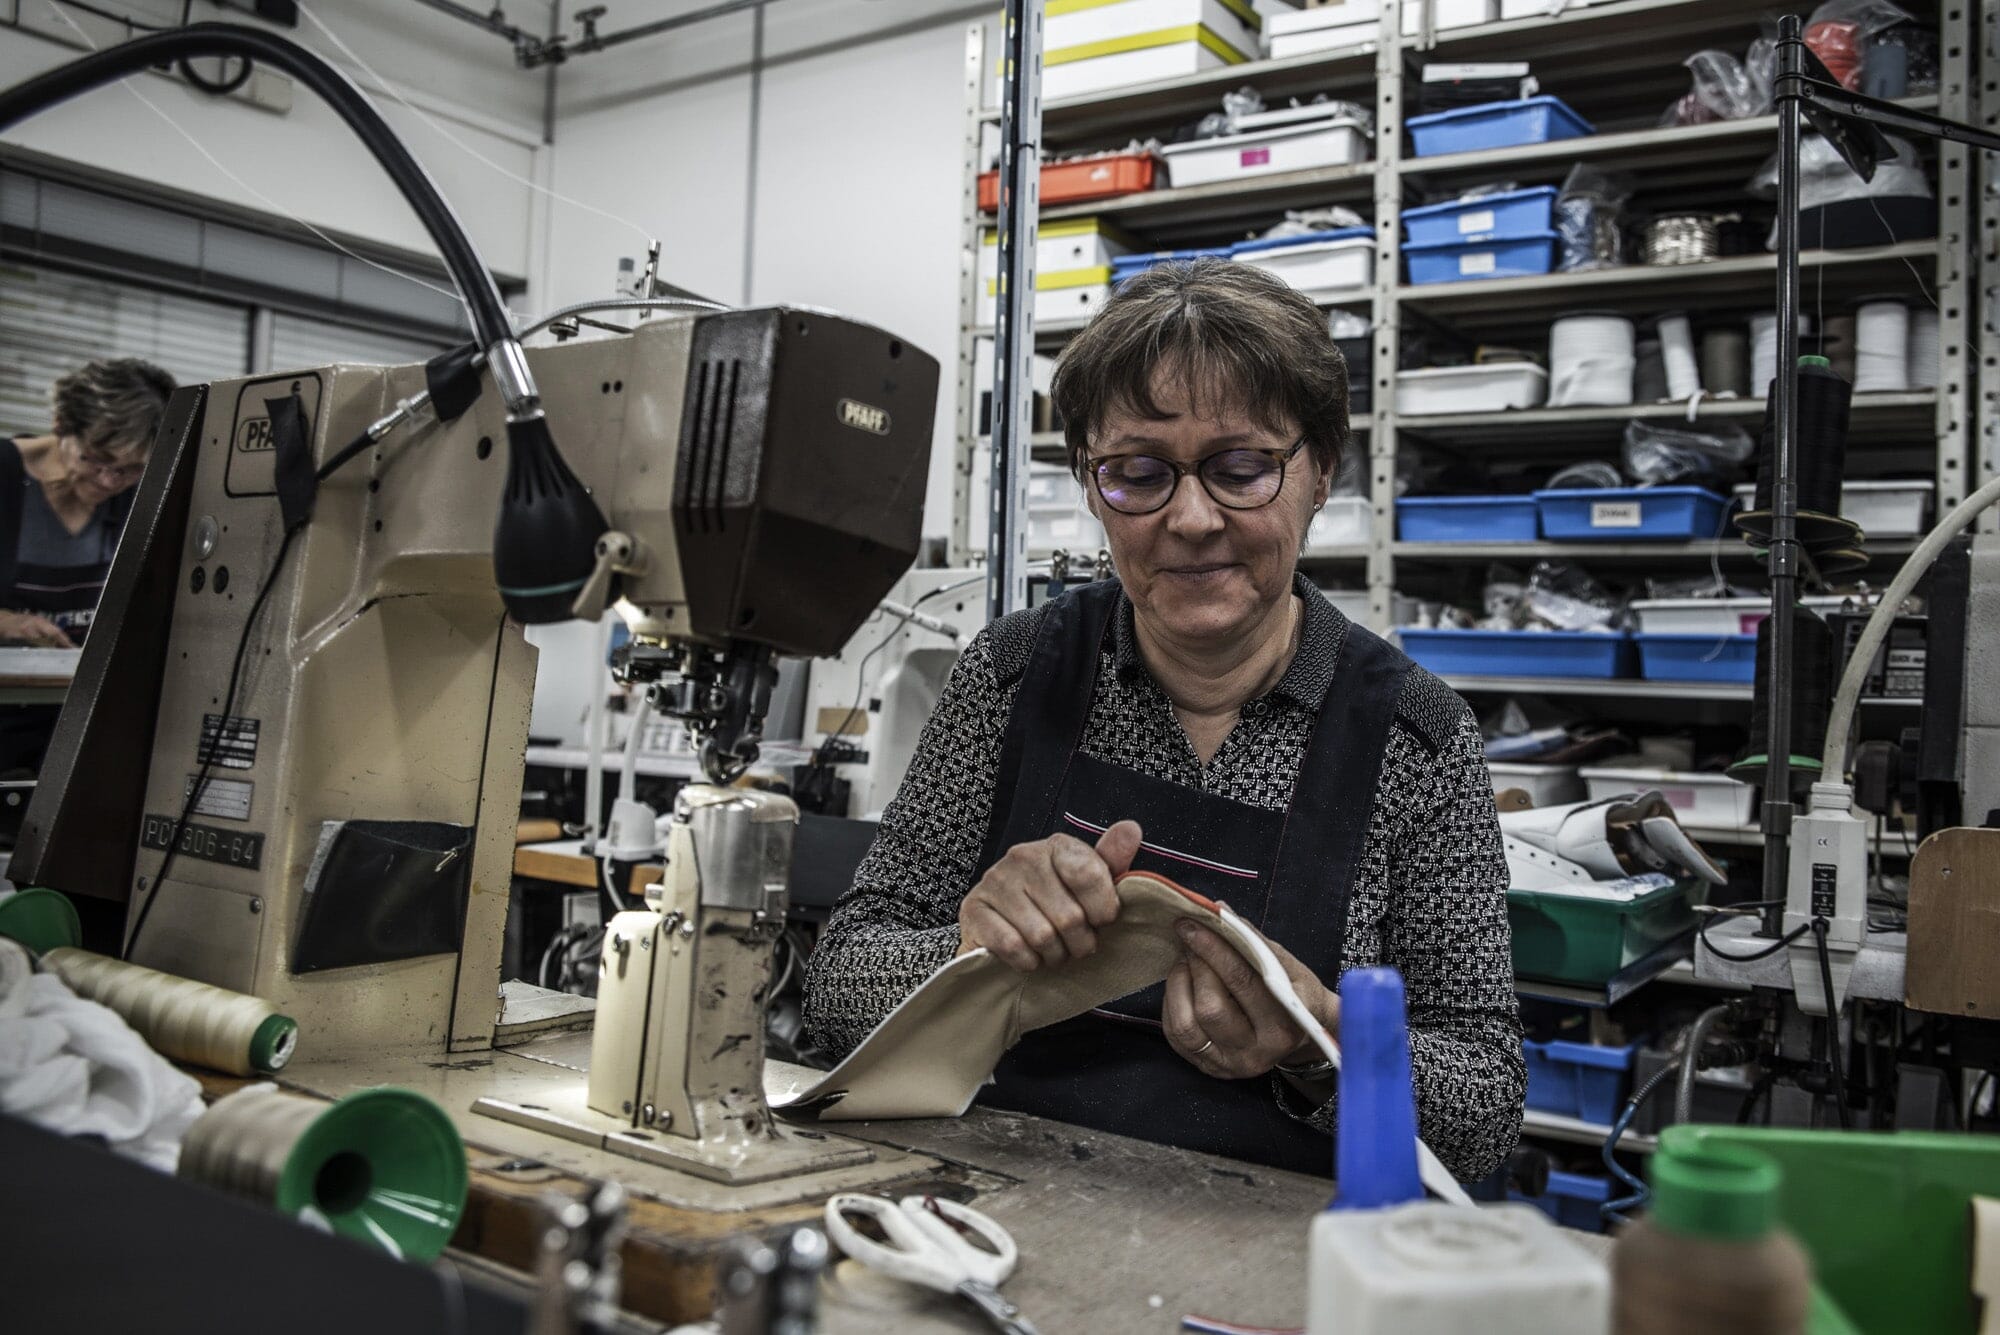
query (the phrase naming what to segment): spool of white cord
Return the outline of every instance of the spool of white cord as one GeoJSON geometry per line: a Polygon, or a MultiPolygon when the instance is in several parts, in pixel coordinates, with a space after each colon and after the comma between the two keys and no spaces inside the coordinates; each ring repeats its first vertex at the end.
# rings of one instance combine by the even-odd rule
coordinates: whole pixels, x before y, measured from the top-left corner
{"type": "Polygon", "coordinates": [[[1622,406],[1632,404],[1635,359],[1633,322],[1629,318],[1611,314],[1595,313],[1563,316],[1550,325],[1550,387],[1547,406],[1622,406]]]}
{"type": "Polygon", "coordinates": [[[1910,351],[1910,311],[1903,302],[1895,300],[1862,302],[1856,310],[1854,393],[1899,392],[1908,389],[1908,367],[1910,351]]]}
{"type": "Polygon", "coordinates": [[[1662,315],[1656,323],[1667,378],[1668,396],[1673,401],[1686,401],[1701,392],[1702,382],[1690,322],[1686,314],[1662,315]]]}
{"type": "MultiPolygon", "coordinates": [[[[1750,394],[1756,397],[1766,397],[1776,373],[1777,361],[1776,312],[1753,314],[1750,319],[1751,335],[1751,371],[1750,394]]],[[[1798,331],[1802,336],[1810,333],[1810,319],[1801,312],[1798,318],[1798,331]]]]}
{"type": "Polygon", "coordinates": [[[1911,313],[1908,344],[1907,383],[1911,390],[1936,388],[1940,377],[1939,315],[1937,311],[1920,309],[1911,313]]]}

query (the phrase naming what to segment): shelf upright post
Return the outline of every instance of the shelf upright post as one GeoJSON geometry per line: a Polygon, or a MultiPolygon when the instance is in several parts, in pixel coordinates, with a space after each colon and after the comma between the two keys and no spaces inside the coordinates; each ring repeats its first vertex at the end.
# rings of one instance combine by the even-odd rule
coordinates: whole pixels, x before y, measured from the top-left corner
{"type": "MultiPolygon", "coordinates": [[[[1988,208],[1973,212],[1972,201],[1990,199],[1979,187],[1989,178],[1991,156],[1948,138],[1939,141],[1939,239],[1935,290],[1939,322],[1936,403],[1936,514],[1943,515],[1973,489],[1969,440],[1974,419],[1972,386],[1995,377],[1982,377],[1967,354],[1970,314],[1979,304],[1969,273],[1973,218],[1981,216],[1983,239],[1993,238],[1996,221],[1988,208]]],[[[1995,129],[1992,99],[1976,96],[1974,28],[1963,0],[1940,6],[1938,115],[1956,122],[1976,122],[1988,129],[1995,129]]],[[[1990,510],[1980,521],[1990,531],[1996,519],[1990,510]]],[[[1975,340],[1983,346],[1989,335],[1975,340]]]]}
{"type": "Polygon", "coordinates": [[[983,129],[982,70],[986,63],[985,25],[976,22],[967,28],[964,73],[966,106],[963,151],[965,167],[961,184],[961,225],[957,424],[952,496],[952,522],[947,561],[956,567],[970,564],[974,555],[971,537],[972,481],[980,439],[977,416],[976,361],[982,221],[977,199],[983,129]]]}
{"type": "Polygon", "coordinates": [[[1395,512],[1394,508],[1398,450],[1395,390],[1399,353],[1400,218],[1403,200],[1400,173],[1402,151],[1404,79],[1400,13],[1403,3],[1420,3],[1424,0],[1384,0],[1379,18],[1376,57],[1374,204],[1375,266],[1371,310],[1372,429],[1369,437],[1367,481],[1371,520],[1366,566],[1371,628],[1381,633],[1390,629],[1393,617],[1395,512]]]}
{"type": "Polygon", "coordinates": [[[1006,0],[999,169],[998,258],[992,434],[991,519],[988,538],[988,611],[992,621],[1027,605],[1025,532],[1023,528],[1032,423],[1036,236],[1038,227],[1041,122],[1042,0],[1006,0]]]}
{"type": "Polygon", "coordinates": [[[1768,572],[1771,589],[1771,620],[1765,682],[1768,730],[1761,827],[1764,834],[1764,899],[1779,901],[1762,911],[1762,933],[1774,937],[1782,932],[1788,881],[1789,837],[1794,809],[1791,794],[1793,612],[1801,552],[1796,533],[1799,264],[1799,157],[1802,111],[1797,85],[1805,70],[1801,20],[1794,14],[1779,18],[1777,100],[1779,159],[1777,214],[1777,334],[1776,375],[1771,389],[1775,421],[1768,572]]]}

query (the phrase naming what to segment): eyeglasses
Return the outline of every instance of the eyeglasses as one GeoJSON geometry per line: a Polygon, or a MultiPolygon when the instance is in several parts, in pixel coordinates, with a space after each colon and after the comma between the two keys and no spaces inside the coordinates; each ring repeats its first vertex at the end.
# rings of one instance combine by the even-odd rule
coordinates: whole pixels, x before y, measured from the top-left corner
{"type": "Polygon", "coordinates": [[[113,483],[135,481],[143,475],[146,463],[143,458],[131,463],[122,463],[115,457],[88,451],[76,438],[65,438],[64,442],[81,470],[94,474],[103,480],[113,483]]]}
{"type": "Polygon", "coordinates": [[[1088,468],[1100,497],[1112,510],[1129,515],[1156,513],[1170,502],[1183,476],[1195,475],[1214,502],[1229,509],[1252,510],[1269,505],[1281,493],[1288,461],[1306,444],[1304,436],[1285,449],[1232,448],[1207,455],[1190,466],[1147,454],[1114,455],[1091,463],[1088,468]]]}

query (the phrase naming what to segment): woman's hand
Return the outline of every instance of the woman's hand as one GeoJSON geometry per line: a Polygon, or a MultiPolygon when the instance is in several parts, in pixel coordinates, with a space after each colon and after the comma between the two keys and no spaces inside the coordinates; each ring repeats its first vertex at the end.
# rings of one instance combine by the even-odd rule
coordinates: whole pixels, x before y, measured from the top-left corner
{"type": "MultiPolygon", "coordinates": [[[[1223,1080],[1262,1076],[1281,1063],[1294,1065],[1319,1059],[1321,1051],[1277,1001],[1249,961],[1213,930],[1184,919],[1177,927],[1186,948],[1186,957],[1167,974],[1162,1018],[1165,1035],[1176,1052],[1204,1073],[1223,1080]]],[[[1317,976],[1282,947],[1266,939],[1302,1002],[1330,1033],[1338,1035],[1339,999],[1317,976]]]]}
{"type": "Polygon", "coordinates": [[[34,613],[17,611],[0,611],[0,641],[37,647],[74,648],[75,644],[61,628],[44,617],[34,613]]]}
{"type": "Polygon", "coordinates": [[[1096,929],[1115,921],[1119,907],[1113,879],[1128,870],[1140,846],[1141,830],[1134,821],[1121,821],[1109,827],[1097,840],[1095,848],[1063,833],[1012,847],[977,883],[960,905],[961,954],[983,946],[1016,971],[1028,972],[1092,954],[1096,948],[1096,929]]]}

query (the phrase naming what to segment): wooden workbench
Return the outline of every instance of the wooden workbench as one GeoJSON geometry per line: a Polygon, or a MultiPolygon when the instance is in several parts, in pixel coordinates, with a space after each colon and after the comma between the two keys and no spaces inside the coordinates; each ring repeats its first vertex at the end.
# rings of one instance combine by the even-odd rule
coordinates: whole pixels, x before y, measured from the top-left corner
{"type": "MultiPolygon", "coordinates": [[[[961,1119],[823,1124],[814,1129],[875,1143],[887,1181],[869,1188],[894,1195],[927,1190],[974,1202],[1010,1230],[1022,1250],[1021,1268],[1003,1289],[1044,1332],[1169,1332],[1190,1311],[1261,1325],[1297,1326],[1304,1315],[1306,1229],[1331,1192],[1329,1181],[1168,1148],[1019,1115],[976,1109],[961,1119]]],[[[826,1192],[788,1202],[785,1187],[726,1189],[471,1112],[474,1099],[491,1091],[518,1098],[529,1083],[580,1082],[590,1037],[586,1032],[546,1033],[515,1047],[427,1061],[379,1056],[318,1063],[303,1055],[280,1083],[330,1097],[366,1085],[393,1083],[425,1093],[447,1111],[467,1141],[471,1183],[467,1209],[453,1247],[515,1270],[531,1271],[538,1202],[551,1191],[579,1197],[594,1178],[615,1177],[632,1193],[631,1231],[623,1252],[625,1307],[641,1316],[670,1324],[705,1318],[712,1308],[712,1270],[731,1237],[818,1222],[826,1192]]],[[[821,1330],[828,1335],[872,1335],[885,1329],[930,1335],[983,1329],[969,1308],[861,1274],[842,1263],[825,1286],[821,1330]]],[[[808,1079],[812,1073],[772,1062],[775,1081],[808,1079]]],[[[211,1096],[242,1082],[206,1076],[211,1096]]]]}

